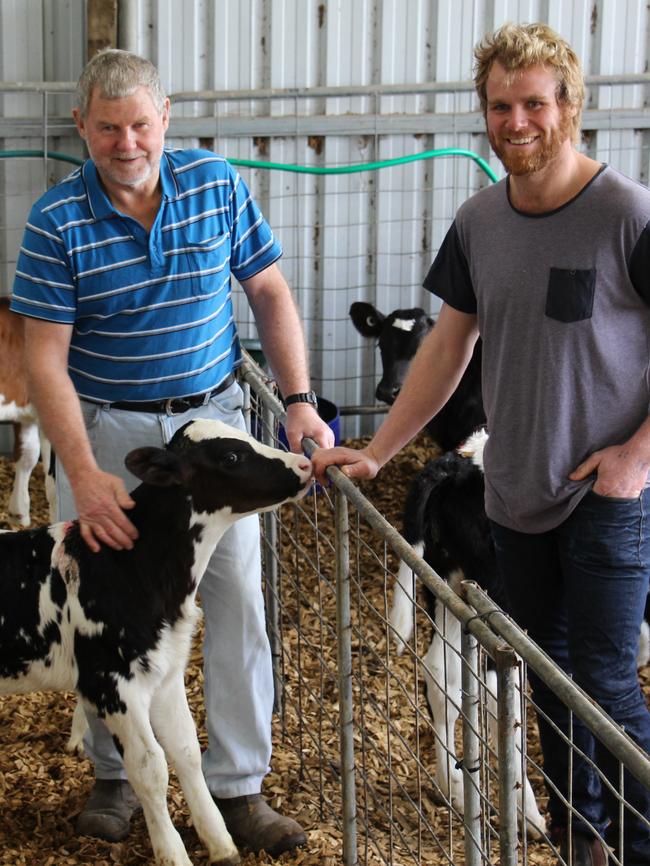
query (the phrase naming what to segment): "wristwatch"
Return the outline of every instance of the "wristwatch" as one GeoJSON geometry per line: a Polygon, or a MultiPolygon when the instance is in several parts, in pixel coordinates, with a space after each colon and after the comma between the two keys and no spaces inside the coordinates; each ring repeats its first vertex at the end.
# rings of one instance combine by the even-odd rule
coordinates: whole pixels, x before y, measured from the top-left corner
{"type": "Polygon", "coordinates": [[[318,403],[317,396],[313,390],[306,392],[301,392],[292,394],[283,399],[285,407],[295,403],[307,403],[317,408],[318,403]]]}

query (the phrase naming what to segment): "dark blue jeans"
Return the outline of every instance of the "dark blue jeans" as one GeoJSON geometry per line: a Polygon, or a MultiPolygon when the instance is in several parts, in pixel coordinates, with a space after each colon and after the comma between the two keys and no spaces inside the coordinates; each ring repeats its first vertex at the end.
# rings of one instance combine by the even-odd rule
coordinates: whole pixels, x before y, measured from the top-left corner
{"type": "MultiPolygon", "coordinates": [[[[636,656],[650,573],[650,489],[635,500],[610,499],[589,492],[564,524],[551,531],[537,535],[517,532],[492,523],[498,567],[504,581],[513,618],[640,746],[650,753],[650,715],[638,680],[636,656]]],[[[573,755],[572,804],[604,837],[616,848],[620,832],[618,804],[589,763],[573,755]]],[[[545,773],[563,796],[569,799],[569,748],[540,712],[538,718],[545,773]]],[[[626,808],[623,821],[625,866],[648,866],[650,862],[650,829],[626,808]]],[[[573,742],[595,763],[617,791],[619,787],[619,764],[577,718],[573,718],[573,742]]],[[[561,702],[531,670],[529,679],[536,704],[565,735],[569,734],[569,713],[561,702]]],[[[624,775],[624,798],[650,821],[650,792],[627,771],[624,775]]],[[[548,784],[551,830],[566,828],[569,823],[568,809],[548,784]]],[[[573,829],[580,831],[579,819],[573,818],[573,829]]]]}

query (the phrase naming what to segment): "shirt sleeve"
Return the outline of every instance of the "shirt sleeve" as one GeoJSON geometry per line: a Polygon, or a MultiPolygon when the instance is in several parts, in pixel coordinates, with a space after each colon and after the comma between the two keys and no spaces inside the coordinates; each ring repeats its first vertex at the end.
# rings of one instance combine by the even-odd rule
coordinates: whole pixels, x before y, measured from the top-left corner
{"type": "Polygon", "coordinates": [[[455,220],[447,233],[423,284],[425,288],[440,298],[451,307],[461,312],[473,314],[477,313],[477,306],[476,297],[471,279],[468,263],[460,243],[456,222],[455,220]]]}
{"type": "Polygon", "coordinates": [[[268,267],[282,255],[282,248],[253,198],[246,184],[238,172],[234,172],[231,167],[232,186],[230,198],[231,232],[231,271],[239,281],[246,280],[268,267]]]}
{"type": "Polygon", "coordinates": [[[635,246],[630,259],[628,272],[632,283],[636,291],[646,304],[650,305],[650,221],[645,226],[635,246]]]}
{"type": "Polygon", "coordinates": [[[72,324],[75,320],[77,304],[77,290],[75,280],[70,268],[64,241],[57,232],[53,223],[37,202],[32,208],[26,226],[15,272],[11,309],[17,313],[54,322],[72,324]]]}

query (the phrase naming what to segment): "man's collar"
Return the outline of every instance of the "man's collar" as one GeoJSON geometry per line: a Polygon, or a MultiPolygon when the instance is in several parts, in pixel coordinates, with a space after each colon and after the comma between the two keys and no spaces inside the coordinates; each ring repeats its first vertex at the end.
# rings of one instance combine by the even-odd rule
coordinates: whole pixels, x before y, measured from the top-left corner
{"type": "MultiPolygon", "coordinates": [[[[93,217],[97,220],[109,218],[115,215],[117,211],[106,192],[102,184],[95,165],[91,158],[82,165],[82,176],[87,191],[89,204],[93,217]]],[[[177,196],[178,190],[174,176],[167,156],[167,152],[163,151],[160,162],[160,179],[162,198],[168,200],[177,196]]]]}
{"type": "Polygon", "coordinates": [[[176,180],[169,161],[167,150],[163,150],[160,162],[160,176],[162,197],[167,200],[176,198],[180,191],[177,185],[176,180]]]}
{"type": "Polygon", "coordinates": [[[82,166],[82,176],[87,192],[89,204],[93,217],[97,220],[108,218],[114,214],[115,210],[102,185],[95,165],[92,159],[88,159],[82,166]]]}

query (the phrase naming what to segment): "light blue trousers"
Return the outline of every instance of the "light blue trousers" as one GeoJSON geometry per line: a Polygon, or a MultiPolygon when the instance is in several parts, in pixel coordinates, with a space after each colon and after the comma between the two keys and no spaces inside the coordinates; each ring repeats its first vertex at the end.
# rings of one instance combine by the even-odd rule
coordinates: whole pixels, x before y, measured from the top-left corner
{"type": "MultiPolygon", "coordinates": [[[[262,780],[268,771],[271,752],[271,719],[273,704],[273,679],[270,649],[265,626],[264,604],[261,583],[259,518],[255,515],[240,520],[224,535],[211,559],[199,589],[204,616],[204,685],[208,735],[208,748],[203,757],[204,774],[211,792],[219,797],[231,797],[260,792],[262,780]]],[[[124,467],[124,457],[133,448],[149,445],[161,447],[169,441],[177,429],[194,418],[210,418],[223,421],[241,429],[246,428],[242,413],[243,395],[240,386],[236,383],[204,406],[176,416],[118,410],[96,404],[81,402],[92,447],[100,468],[123,478],[130,492],[139,483],[124,467]]],[[[106,727],[100,719],[92,716],[83,745],[94,764],[97,778],[106,779],[126,778],[121,758],[106,727]]],[[[61,466],[57,463],[58,520],[69,520],[77,516],[70,486],[61,466]]]]}

